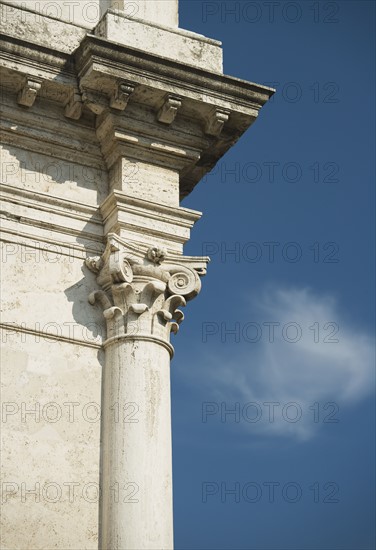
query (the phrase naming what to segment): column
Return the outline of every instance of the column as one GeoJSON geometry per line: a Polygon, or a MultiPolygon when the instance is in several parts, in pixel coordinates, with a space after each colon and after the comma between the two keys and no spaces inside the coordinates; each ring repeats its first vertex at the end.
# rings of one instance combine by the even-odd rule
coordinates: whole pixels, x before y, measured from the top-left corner
{"type": "Polygon", "coordinates": [[[90,258],[85,264],[97,274],[97,282],[101,288],[90,295],[89,302],[101,304],[107,324],[107,338],[104,344],[106,358],[103,376],[102,409],[101,492],[102,490],[100,549],[105,550],[115,549],[128,550],[169,550],[173,548],[172,473],[170,392],[170,360],[174,353],[169,334],[177,333],[184,316],[180,308],[199,293],[201,286],[199,274],[192,266],[174,263],[163,248],[156,246],[140,252],[138,258],[117,235],[110,234],[104,255],[100,258],[90,258]]]}

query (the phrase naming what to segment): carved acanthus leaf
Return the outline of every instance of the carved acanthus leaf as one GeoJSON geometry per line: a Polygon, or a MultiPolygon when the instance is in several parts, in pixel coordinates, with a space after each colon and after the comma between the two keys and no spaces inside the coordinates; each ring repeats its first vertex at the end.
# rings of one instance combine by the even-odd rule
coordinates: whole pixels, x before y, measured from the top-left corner
{"type": "Polygon", "coordinates": [[[103,257],[89,258],[86,263],[91,270],[97,274],[97,282],[104,289],[91,294],[89,298],[90,303],[97,301],[101,303],[107,323],[108,335],[149,335],[162,340],[166,343],[169,339],[170,332],[177,332],[185,316],[179,308],[186,305],[186,301],[192,299],[199,293],[201,286],[200,277],[195,268],[199,265],[200,258],[193,258],[193,267],[189,267],[189,259],[184,260],[186,264],[168,261],[167,251],[157,245],[144,251],[144,257],[142,262],[142,256],[136,260],[128,258],[127,245],[122,243],[118,237],[110,234],[103,257]]]}
{"type": "Polygon", "coordinates": [[[107,295],[103,290],[99,290],[97,291],[93,291],[89,296],[88,300],[91,305],[94,305],[97,300],[101,305],[104,310],[111,308],[113,305],[107,295]]]}

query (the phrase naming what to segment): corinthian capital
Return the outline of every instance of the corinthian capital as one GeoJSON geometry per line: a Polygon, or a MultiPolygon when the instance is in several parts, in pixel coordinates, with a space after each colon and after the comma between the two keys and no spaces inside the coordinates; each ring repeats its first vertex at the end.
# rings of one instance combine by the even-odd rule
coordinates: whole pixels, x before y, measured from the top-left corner
{"type": "Polygon", "coordinates": [[[173,349],[170,343],[170,332],[177,333],[185,315],[179,308],[185,306],[187,301],[192,299],[200,292],[201,286],[200,276],[205,275],[208,258],[181,257],[168,254],[165,250],[157,246],[148,248],[143,248],[126,243],[114,234],[110,234],[103,257],[90,258],[86,259],[86,266],[97,275],[97,282],[101,289],[90,293],[89,302],[94,305],[96,301],[102,306],[107,325],[107,339],[104,346],[121,338],[148,339],[162,343],[172,353],[173,349]]]}

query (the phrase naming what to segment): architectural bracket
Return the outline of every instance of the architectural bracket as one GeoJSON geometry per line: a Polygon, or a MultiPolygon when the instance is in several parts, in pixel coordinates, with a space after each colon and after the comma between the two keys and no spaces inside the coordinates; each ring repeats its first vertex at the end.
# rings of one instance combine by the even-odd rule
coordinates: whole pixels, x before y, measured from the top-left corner
{"type": "Polygon", "coordinates": [[[206,122],[205,133],[212,136],[218,137],[221,133],[223,129],[225,123],[229,120],[230,112],[226,110],[220,109],[214,109],[211,113],[206,122]]]}
{"type": "Polygon", "coordinates": [[[108,99],[104,95],[93,90],[87,89],[82,89],[82,100],[85,106],[89,108],[93,113],[97,115],[101,115],[108,107],[108,99]]]}
{"type": "Polygon", "coordinates": [[[126,108],[131,95],[134,92],[135,86],[132,84],[124,82],[119,82],[117,85],[110,99],[110,107],[117,110],[122,111],[126,108]]]}
{"type": "Polygon", "coordinates": [[[33,76],[33,77],[28,76],[24,85],[20,92],[19,92],[17,100],[18,104],[27,107],[32,107],[35,101],[42,84],[42,79],[37,78],[33,76]]]}
{"type": "Polygon", "coordinates": [[[157,118],[159,122],[170,125],[175,119],[178,111],[182,105],[182,101],[180,97],[174,95],[168,94],[165,99],[164,103],[157,114],[157,118]]]}
{"type": "Polygon", "coordinates": [[[71,94],[65,108],[65,117],[75,120],[79,120],[81,118],[83,110],[83,106],[81,94],[75,89],[71,94]]]}

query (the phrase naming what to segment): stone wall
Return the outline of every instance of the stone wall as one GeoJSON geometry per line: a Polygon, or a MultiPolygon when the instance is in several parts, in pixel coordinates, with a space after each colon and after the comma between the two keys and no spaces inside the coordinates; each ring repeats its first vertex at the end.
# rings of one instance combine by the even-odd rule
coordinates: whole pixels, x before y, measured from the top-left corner
{"type": "Polygon", "coordinates": [[[88,304],[88,297],[95,284],[95,277],[85,277],[83,264],[87,255],[102,253],[103,245],[103,228],[98,206],[107,193],[107,173],[102,164],[100,150],[96,144],[92,119],[77,123],[74,141],[67,131],[67,119],[54,102],[37,101],[32,111],[18,105],[15,94],[3,88],[1,125],[3,130],[1,155],[2,197],[3,206],[1,256],[2,292],[1,338],[2,460],[2,549],[27,548],[95,549],[98,544],[98,502],[101,378],[103,323],[101,312],[88,304]]]}

